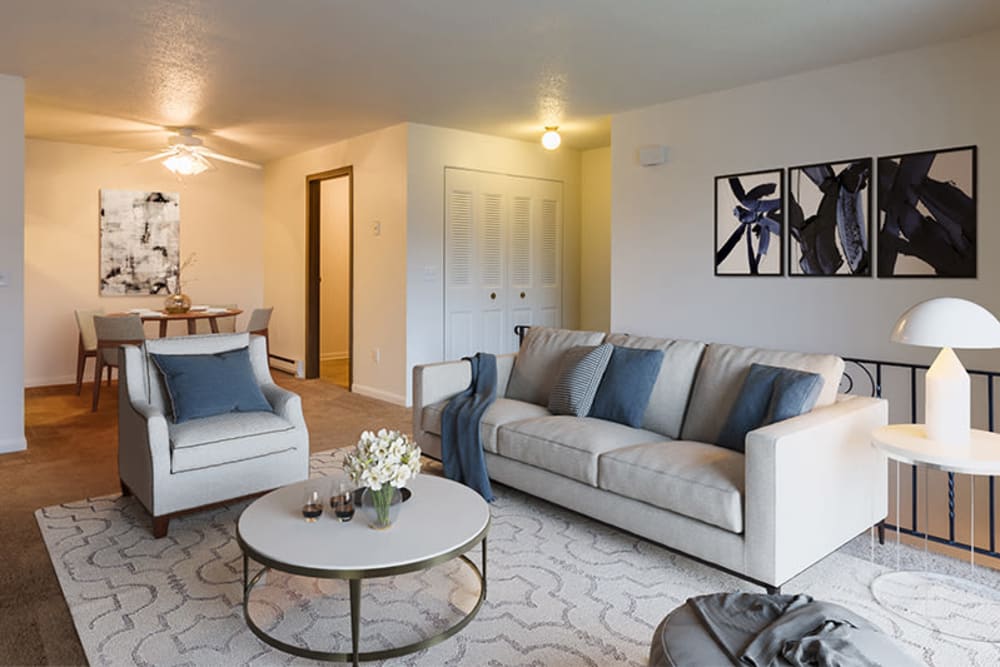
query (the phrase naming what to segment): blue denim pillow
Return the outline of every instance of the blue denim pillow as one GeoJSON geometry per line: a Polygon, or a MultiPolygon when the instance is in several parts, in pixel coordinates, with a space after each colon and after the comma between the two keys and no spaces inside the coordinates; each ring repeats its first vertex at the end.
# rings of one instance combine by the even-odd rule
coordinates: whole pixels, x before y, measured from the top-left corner
{"type": "Polygon", "coordinates": [[[247,347],[211,354],[173,355],[151,354],[152,359],[163,376],[172,409],[173,422],[180,423],[194,419],[235,412],[273,411],[261,390],[253,371],[247,347]]]}
{"type": "Polygon", "coordinates": [[[628,348],[615,346],[594,399],[589,416],[624,424],[636,428],[641,428],[645,411],[662,365],[664,357],[664,350],[628,348]]]}
{"type": "Polygon", "coordinates": [[[752,364],[738,397],[730,412],[716,444],[735,451],[744,452],[746,434],[757,428],[806,413],[814,407],[823,385],[823,379],[819,374],[758,364],[752,364]]]}

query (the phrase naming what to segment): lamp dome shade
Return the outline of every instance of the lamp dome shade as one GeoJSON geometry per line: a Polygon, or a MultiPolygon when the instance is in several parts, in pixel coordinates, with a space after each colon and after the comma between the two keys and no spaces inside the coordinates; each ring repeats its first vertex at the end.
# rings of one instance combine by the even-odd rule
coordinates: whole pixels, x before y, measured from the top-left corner
{"type": "Polygon", "coordinates": [[[891,341],[918,346],[962,348],[1000,348],[1000,322],[990,311],[975,303],[964,299],[944,297],[927,300],[908,309],[897,321],[891,336],[891,341]]]}

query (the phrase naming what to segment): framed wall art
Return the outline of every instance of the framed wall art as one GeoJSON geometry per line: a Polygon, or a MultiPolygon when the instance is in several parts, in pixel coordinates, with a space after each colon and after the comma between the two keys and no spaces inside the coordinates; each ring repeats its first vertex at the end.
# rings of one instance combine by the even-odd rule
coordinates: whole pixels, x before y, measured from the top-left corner
{"type": "Polygon", "coordinates": [[[783,276],[783,208],[784,202],[783,169],[774,169],[765,171],[719,176],[715,180],[715,276],[783,276]]]}

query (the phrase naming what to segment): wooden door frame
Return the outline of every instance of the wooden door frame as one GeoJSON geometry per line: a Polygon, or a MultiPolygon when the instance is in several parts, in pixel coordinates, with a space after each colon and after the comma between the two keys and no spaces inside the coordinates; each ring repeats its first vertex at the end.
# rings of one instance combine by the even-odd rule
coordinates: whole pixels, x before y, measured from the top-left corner
{"type": "Polygon", "coordinates": [[[307,208],[306,317],[305,378],[316,378],[320,377],[320,327],[321,271],[321,185],[323,181],[344,177],[348,179],[349,232],[348,237],[349,277],[348,298],[349,328],[349,362],[348,383],[349,387],[353,385],[354,327],[354,192],[353,165],[342,167],[306,176],[307,208]]]}

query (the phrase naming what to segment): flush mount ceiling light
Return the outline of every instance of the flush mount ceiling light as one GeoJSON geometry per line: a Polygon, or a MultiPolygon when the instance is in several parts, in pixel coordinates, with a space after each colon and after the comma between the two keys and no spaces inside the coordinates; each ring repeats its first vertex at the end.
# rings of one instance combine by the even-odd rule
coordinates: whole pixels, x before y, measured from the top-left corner
{"type": "Polygon", "coordinates": [[[140,162],[160,161],[168,170],[180,176],[189,176],[196,175],[214,167],[208,158],[256,169],[262,169],[261,165],[215,152],[204,146],[201,138],[194,136],[193,128],[181,128],[175,136],[169,139],[169,148],[139,161],[140,162]]]}
{"type": "Polygon", "coordinates": [[[555,150],[561,145],[561,137],[558,131],[558,126],[547,126],[544,133],[541,138],[541,142],[544,148],[548,150],[555,150]]]}

